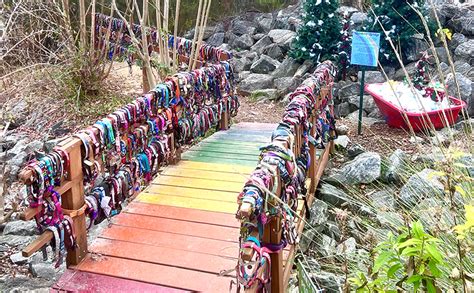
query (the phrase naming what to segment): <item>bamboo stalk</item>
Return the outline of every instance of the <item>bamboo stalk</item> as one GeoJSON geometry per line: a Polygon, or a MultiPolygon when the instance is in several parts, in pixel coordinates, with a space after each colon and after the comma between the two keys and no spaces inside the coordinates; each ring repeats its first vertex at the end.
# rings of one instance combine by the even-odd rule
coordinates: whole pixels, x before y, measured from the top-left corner
{"type": "Polygon", "coordinates": [[[175,72],[177,71],[178,67],[178,63],[179,63],[176,57],[177,53],[177,34],[179,18],[180,10],[180,0],[177,0],[176,5],[175,15],[174,30],[173,52],[173,68],[175,72]]]}
{"type": "Polygon", "coordinates": [[[204,35],[205,29],[207,25],[207,22],[209,14],[210,8],[212,1],[213,0],[208,0],[208,4],[204,17],[203,22],[201,26],[200,35],[198,41],[197,47],[197,51],[194,57],[193,65],[191,69],[192,70],[196,68],[197,61],[200,47],[201,47],[202,42],[204,35]]]}
{"type": "Polygon", "coordinates": [[[95,30],[95,22],[96,4],[96,0],[92,0],[91,3],[92,7],[91,12],[91,18],[90,37],[90,54],[92,57],[92,54],[94,51],[95,30]]]}
{"type": "Polygon", "coordinates": [[[189,60],[188,69],[191,70],[191,67],[193,63],[193,57],[195,49],[195,45],[197,38],[198,31],[201,15],[202,6],[203,0],[199,0],[198,12],[197,13],[195,29],[193,38],[192,43],[192,47],[190,57],[189,55],[189,60]]]}
{"type": "Polygon", "coordinates": [[[164,63],[163,49],[161,33],[162,24],[161,15],[161,0],[155,0],[156,19],[157,25],[156,23],[157,30],[156,28],[157,34],[157,39],[159,50],[160,62],[163,63],[164,63]]]}
{"type": "Polygon", "coordinates": [[[169,49],[168,44],[168,37],[169,17],[169,0],[164,0],[164,12],[163,23],[164,43],[164,57],[166,66],[170,65],[169,49]]]}
{"type": "Polygon", "coordinates": [[[85,50],[86,46],[86,17],[85,0],[79,0],[79,12],[80,18],[79,16],[80,22],[80,45],[81,49],[85,50]]]}

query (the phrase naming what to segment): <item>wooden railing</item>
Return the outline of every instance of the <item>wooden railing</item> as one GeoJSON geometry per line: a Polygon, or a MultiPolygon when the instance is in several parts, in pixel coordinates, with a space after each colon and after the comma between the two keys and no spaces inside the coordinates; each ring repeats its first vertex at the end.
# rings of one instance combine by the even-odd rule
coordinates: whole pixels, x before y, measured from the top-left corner
{"type": "MultiPolygon", "coordinates": [[[[307,171],[305,185],[309,186],[306,194],[298,196],[298,208],[294,219],[296,226],[297,235],[301,235],[304,227],[306,212],[304,200],[309,207],[314,199],[315,192],[330,155],[334,147],[334,143],[330,139],[322,149],[309,142],[309,149],[310,165],[307,171]]],[[[317,99],[308,117],[310,124],[309,135],[314,138],[317,133],[317,121],[321,112],[321,108],[332,99],[333,82],[336,72],[332,64],[325,62],[320,69],[326,66],[329,72],[315,72],[316,76],[306,85],[313,89],[317,99]]],[[[270,253],[271,265],[261,269],[257,276],[263,277],[266,270],[270,269],[270,292],[284,292],[290,276],[296,248],[294,244],[288,246],[285,266],[283,249],[270,253]]],[[[262,247],[266,245],[278,245],[282,243],[283,233],[282,224],[283,219],[281,215],[273,217],[263,226],[263,234],[260,240],[258,229],[253,229],[247,236],[245,231],[241,236],[241,244],[245,242],[247,237],[250,236],[256,238],[262,243],[262,247]]],[[[300,156],[305,142],[305,126],[301,124],[295,124],[290,126],[294,137],[293,145],[280,141],[272,141],[285,149],[291,149],[296,159],[300,156]]],[[[282,206],[280,200],[285,190],[285,185],[282,181],[275,166],[271,165],[273,177],[273,185],[268,187],[269,191],[274,190],[274,196],[266,196],[268,205],[274,207],[282,206]]],[[[254,206],[248,202],[241,202],[236,215],[242,222],[244,232],[247,228],[246,223],[251,222],[257,227],[256,219],[252,216],[254,212],[254,206]]],[[[241,248],[240,259],[244,265],[254,260],[255,254],[252,248],[241,248]]],[[[265,285],[257,281],[250,286],[244,286],[245,292],[257,292],[265,285]]],[[[330,137],[335,138],[335,130],[330,130],[330,137]]],[[[331,115],[333,115],[333,107],[328,105],[331,115]]]]}
{"type": "MultiPolygon", "coordinates": [[[[87,207],[85,200],[85,193],[83,181],[84,177],[83,163],[93,167],[96,160],[100,163],[100,155],[94,151],[90,151],[87,158],[82,150],[87,147],[80,138],[71,136],[60,143],[55,147],[68,154],[70,163],[65,171],[66,176],[62,178],[59,186],[55,186],[54,189],[61,197],[61,206],[63,214],[72,217],[76,238],[77,248],[68,248],[66,262],[67,266],[76,265],[84,258],[88,251],[87,246],[87,239],[86,218],[85,211],[87,207]]],[[[54,236],[51,231],[46,230],[35,240],[22,250],[22,255],[26,257],[30,256],[49,243],[53,240],[54,236]]],[[[181,148],[176,142],[178,129],[172,128],[163,133],[168,137],[168,143],[171,155],[167,164],[175,164],[180,160],[181,148]]],[[[223,105],[220,119],[217,124],[217,130],[227,130],[230,122],[230,112],[228,100],[229,96],[224,96],[217,101],[223,105]]],[[[20,180],[26,185],[30,185],[37,180],[34,169],[26,167],[19,175],[20,180]]],[[[120,136],[125,139],[128,134],[132,132],[139,127],[143,128],[145,134],[150,135],[146,119],[132,125],[125,130],[121,129],[120,136]]],[[[27,208],[21,215],[22,220],[28,221],[34,218],[42,210],[41,206],[37,208],[27,208]]],[[[185,112],[179,105],[173,111],[174,115],[179,115],[185,112]]],[[[95,133],[98,138],[98,129],[92,128],[95,133]]],[[[93,141],[88,139],[88,144],[92,147],[93,141]]],[[[162,108],[151,114],[156,115],[162,108]]],[[[104,166],[100,166],[100,170],[104,171],[104,166]]],[[[130,197],[133,198],[139,191],[130,197]]]]}

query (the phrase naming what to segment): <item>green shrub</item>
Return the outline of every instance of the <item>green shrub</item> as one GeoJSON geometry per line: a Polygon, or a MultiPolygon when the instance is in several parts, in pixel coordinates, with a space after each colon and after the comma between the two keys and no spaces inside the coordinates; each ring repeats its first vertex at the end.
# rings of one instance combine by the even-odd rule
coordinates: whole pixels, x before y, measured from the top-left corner
{"type": "Polygon", "coordinates": [[[341,25],[337,10],[339,6],[339,1],[335,0],[307,0],[304,5],[303,25],[299,29],[292,47],[291,56],[298,60],[311,60],[316,64],[325,60],[336,60],[338,52],[338,44],[341,38],[341,25]]]}
{"type": "Polygon", "coordinates": [[[435,24],[430,18],[429,13],[424,5],[425,0],[411,0],[403,1],[391,0],[387,1],[379,0],[373,0],[371,8],[368,12],[369,17],[364,26],[364,30],[368,31],[381,33],[380,54],[379,59],[382,65],[393,65],[398,63],[395,53],[387,39],[390,38],[398,51],[401,55],[404,62],[406,61],[407,52],[413,45],[413,36],[416,34],[422,34],[426,38],[426,31],[422,21],[416,12],[410,7],[409,3],[424,15],[432,34],[435,32],[435,24]],[[385,36],[381,24],[389,36],[385,36]],[[378,21],[375,18],[373,14],[377,15],[378,21]]]}

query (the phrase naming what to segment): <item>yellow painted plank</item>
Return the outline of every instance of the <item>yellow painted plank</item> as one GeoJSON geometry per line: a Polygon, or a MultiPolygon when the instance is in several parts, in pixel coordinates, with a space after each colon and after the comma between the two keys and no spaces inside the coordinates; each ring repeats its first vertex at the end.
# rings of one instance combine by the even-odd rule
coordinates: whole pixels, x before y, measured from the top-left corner
{"type": "Polygon", "coordinates": [[[144,203],[178,207],[194,209],[217,212],[227,213],[234,214],[238,208],[238,204],[236,202],[232,203],[228,202],[222,202],[211,200],[199,199],[165,195],[159,195],[142,192],[137,196],[136,201],[144,203]]]}
{"type": "Polygon", "coordinates": [[[171,166],[163,170],[161,174],[163,176],[174,176],[190,178],[210,179],[215,180],[235,182],[244,183],[246,182],[247,178],[238,174],[222,172],[215,171],[201,170],[191,169],[187,169],[176,167],[171,166]]]}
{"type": "Polygon", "coordinates": [[[255,169],[256,165],[254,167],[238,165],[234,165],[214,163],[199,162],[187,161],[181,161],[175,166],[187,169],[208,170],[222,172],[240,173],[245,174],[249,174],[255,169]]]}
{"type": "Polygon", "coordinates": [[[235,203],[237,198],[238,194],[237,192],[231,192],[211,190],[206,190],[190,188],[172,186],[160,185],[151,185],[143,191],[146,193],[160,195],[169,195],[183,197],[205,199],[210,200],[223,201],[235,203]]]}
{"type": "Polygon", "coordinates": [[[153,184],[164,185],[168,185],[186,187],[197,188],[202,189],[217,190],[235,192],[240,192],[244,185],[242,182],[235,182],[219,181],[207,179],[188,178],[180,177],[163,176],[159,176],[154,179],[153,184]]]}

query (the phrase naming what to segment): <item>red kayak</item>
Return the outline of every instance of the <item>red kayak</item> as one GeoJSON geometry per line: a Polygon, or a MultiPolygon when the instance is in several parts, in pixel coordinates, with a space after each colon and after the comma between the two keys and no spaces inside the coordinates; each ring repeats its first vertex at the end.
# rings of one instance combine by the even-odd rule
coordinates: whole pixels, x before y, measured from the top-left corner
{"type": "Polygon", "coordinates": [[[430,111],[424,113],[404,111],[390,102],[371,89],[375,86],[381,85],[383,84],[370,84],[365,86],[365,91],[373,97],[376,104],[384,117],[387,124],[392,127],[408,129],[409,128],[406,122],[406,119],[402,113],[405,112],[409,122],[415,131],[422,131],[430,128],[429,120],[437,130],[446,127],[446,119],[449,125],[453,125],[457,120],[459,114],[462,108],[466,106],[465,102],[459,99],[449,96],[451,106],[448,108],[430,111]]]}

